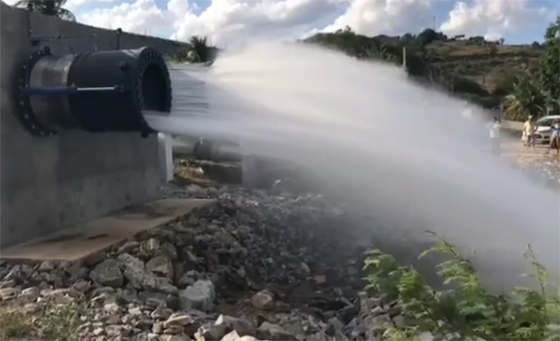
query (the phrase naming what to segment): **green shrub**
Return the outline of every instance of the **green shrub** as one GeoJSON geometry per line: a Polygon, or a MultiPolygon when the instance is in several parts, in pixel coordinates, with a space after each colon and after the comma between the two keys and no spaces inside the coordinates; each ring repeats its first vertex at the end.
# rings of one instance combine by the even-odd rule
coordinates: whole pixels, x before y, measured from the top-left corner
{"type": "Polygon", "coordinates": [[[421,254],[420,258],[430,253],[437,253],[449,259],[438,265],[438,273],[443,280],[444,289],[438,291],[427,285],[421,275],[410,266],[400,266],[395,258],[376,249],[370,252],[364,266],[368,291],[374,290],[386,293],[398,299],[402,307],[405,319],[412,321],[411,325],[390,328],[384,334],[384,338],[391,340],[413,339],[426,332],[432,333],[434,340],[532,340],[560,340],[560,294],[554,297],[547,296],[546,289],[549,275],[537,259],[530,246],[525,254],[526,259],[530,261],[536,271],[534,276],[540,285],[540,290],[536,291],[525,288],[517,288],[508,296],[491,294],[482,285],[476,270],[471,262],[459,254],[455,248],[444,239],[429,231],[439,239],[437,245],[421,254]]]}

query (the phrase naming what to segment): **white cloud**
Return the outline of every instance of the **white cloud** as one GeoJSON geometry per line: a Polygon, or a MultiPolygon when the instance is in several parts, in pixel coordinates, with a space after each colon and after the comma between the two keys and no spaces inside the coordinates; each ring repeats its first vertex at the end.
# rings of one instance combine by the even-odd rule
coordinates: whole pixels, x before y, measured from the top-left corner
{"type": "Polygon", "coordinates": [[[179,10],[177,4],[182,0],[170,0],[169,7],[176,19],[174,38],[183,40],[192,35],[209,35],[215,43],[222,45],[238,42],[239,39],[280,39],[284,37],[295,37],[310,31],[326,17],[331,17],[344,8],[345,1],[337,0],[287,0],[281,1],[215,0],[199,15],[194,15],[192,11],[184,5],[179,10]]]}
{"type": "Polygon", "coordinates": [[[79,22],[94,26],[115,29],[120,27],[123,31],[141,34],[145,34],[158,35],[158,31],[168,25],[167,14],[157,7],[153,0],[138,0],[134,3],[124,3],[110,8],[98,9],[84,13],[76,13],[79,22]]]}
{"type": "Polygon", "coordinates": [[[350,4],[346,12],[335,20],[333,24],[328,27],[327,30],[342,28],[347,25],[360,33],[368,35],[385,34],[391,35],[398,34],[402,34],[406,32],[418,32],[427,27],[431,27],[433,24],[434,7],[437,2],[433,0],[353,0],[350,4]]]}
{"type": "Polygon", "coordinates": [[[501,38],[504,34],[518,32],[524,29],[543,22],[551,21],[553,17],[557,14],[549,9],[530,5],[531,0],[476,0],[469,5],[462,1],[456,3],[447,20],[439,28],[447,34],[456,35],[460,34],[485,36],[489,39],[501,38]]]}
{"type": "MultiPolygon", "coordinates": [[[[206,35],[215,43],[221,46],[229,46],[240,42],[256,40],[293,39],[314,32],[337,29],[348,25],[358,32],[369,35],[382,34],[401,34],[407,32],[416,32],[433,25],[433,16],[444,0],[203,0],[209,7],[198,9],[192,0],[127,0],[131,3],[113,3],[120,0],[69,0],[67,5],[77,16],[79,21],[96,26],[115,29],[120,26],[123,30],[142,34],[159,35],[185,40],[194,35],[206,35]],[[93,5],[98,8],[88,11],[93,5]],[[159,1],[159,9],[154,1],[159,1]]],[[[522,32],[533,25],[551,21],[555,12],[538,7],[532,0],[474,0],[470,2],[457,1],[440,28],[448,34],[482,35],[495,39],[507,34],[522,32]]]]}
{"type": "Polygon", "coordinates": [[[67,0],[67,1],[64,6],[65,7],[69,9],[75,9],[87,3],[91,4],[95,4],[112,3],[120,1],[118,0],[67,0]]]}

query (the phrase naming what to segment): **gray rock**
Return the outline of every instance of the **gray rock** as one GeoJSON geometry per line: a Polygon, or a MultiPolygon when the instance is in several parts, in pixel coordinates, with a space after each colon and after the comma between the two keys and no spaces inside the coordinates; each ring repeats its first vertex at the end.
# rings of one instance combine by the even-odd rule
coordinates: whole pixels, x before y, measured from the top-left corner
{"type": "Polygon", "coordinates": [[[131,340],[136,341],[159,341],[160,339],[159,335],[157,334],[146,331],[142,332],[133,337],[131,340]]]}
{"type": "Polygon", "coordinates": [[[202,198],[207,196],[207,190],[204,188],[195,184],[191,184],[185,188],[185,191],[189,194],[197,198],[202,198]]]}
{"type": "Polygon", "coordinates": [[[53,262],[47,261],[45,261],[41,263],[38,270],[44,272],[53,271],[55,268],[55,266],[53,262]]]}
{"type": "Polygon", "coordinates": [[[150,315],[150,317],[156,320],[166,320],[173,314],[172,310],[162,305],[159,305],[150,315]]]}
{"type": "Polygon", "coordinates": [[[88,292],[91,287],[91,283],[90,281],[82,280],[78,280],[78,281],[72,284],[72,288],[78,292],[83,293],[84,293],[88,292]]]}
{"type": "Polygon", "coordinates": [[[166,256],[171,260],[174,261],[178,259],[178,255],[177,250],[173,244],[169,243],[166,242],[162,244],[160,248],[161,252],[160,253],[166,256]]]}
{"type": "Polygon", "coordinates": [[[196,271],[192,270],[190,270],[181,276],[177,282],[177,286],[181,288],[184,288],[195,283],[198,277],[198,275],[196,271]]]}
{"type": "Polygon", "coordinates": [[[215,291],[214,286],[212,282],[208,280],[198,280],[194,284],[179,292],[179,298],[180,306],[182,310],[196,309],[207,312],[212,311],[214,307],[215,295],[215,291]]]}
{"type": "Polygon", "coordinates": [[[164,278],[158,277],[150,271],[146,270],[144,263],[139,259],[130,255],[130,254],[120,254],[118,258],[121,264],[124,268],[124,277],[128,280],[131,287],[137,290],[153,290],[168,293],[175,293],[178,289],[169,283],[169,280],[164,278]]]}
{"type": "Polygon", "coordinates": [[[9,300],[17,297],[21,292],[21,290],[17,288],[2,288],[4,289],[0,289],[0,299],[3,300],[9,300]]]}
{"type": "Polygon", "coordinates": [[[8,280],[0,282],[0,289],[9,288],[16,286],[16,281],[13,279],[9,280],[8,280]]]}
{"type": "Polygon", "coordinates": [[[185,335],[162,335],[160,338],[160,340],[165,341],[191,341],[193,340],[189,337],[185,335]]]}
{"type": "Polygon", "coordinates": [[[333,335],[337,333],[335,332],[342,332],[344,325],[337,317],[332,317],[327,321],[328,325],[328,330],[332,331],[328,334],[333,335]]]}
{"type": "Polygon", "coordinates": [[[152,329],[151,329],[153,333],[158,334],[162,334],[164,329],[164,327],[163,322],[157,322],[152,325],[152,329]]]}
{"type": "Polygon", "coordinates": [[[106,260],[96,265],[89,275],[90,278],[97,283],[104,286],[117,287],[121,287],[123,284],[123,276],[120,269],[119,264],[116,260],[110,259],[106,259],[106,260]]]}
{"type": "Polygon", "coordinates": [[[106,330],[102,327],[98,327],[96,328],[92,331],[92,333],[95,337],[96,336],[104,335],[105,331],[106,330]]]}
{"type": "Polygon", "coordinates": [[[129,241],[119,247],[117,251],[118,254],[127,253],[129,253],[133,251],[137,248],[139,247],[140,243],[139,243],[135,241],[129,241]]]}
{"type": "Polygon", "coordinates": [[[222,337],[220,341],[238,341],[241,339],[238,333],[234,330],[230,332],[229,333],[222,337]]]}
{"type": "Polygon", "coordinates": [[[161,255],[157,256],[146,263],[146,269],[159,276],[161,276],[169,279],[173,279],[174,271],[172,261],[166,256],[161,255]]]}
{"type": "Polygon", "coordinates": [[[164,328],[163,334],[175,335],[179,334],[183,334],[184,330],[184,327],[180,325],[170,325],[166,327],[164,326],[165,330],[164,328]]]}
{"type": "Polygon", "coordinates": [[[313,277],[314,282],[318,284],[323,284],[327,282],[327,280],[326,275],[317,275],[313,277]]]}
{"type": "Polygon", "coordinates": [[[397,315],[392,318],[392,320],[397,327],[402,327],[406,326],[406,318],[402,315],[397,315]]]}
{"type": "Polygon", "coordinates": [[[159,251],[161,243],[157,239],[153,238],[151,238],[147,240],[143,242],[142,242],[139,248],[142,255],[146,257],[150,257],[155,256],[158,251],[159,251]]]}
{"type": "Polygon", "coordinates": [[[165,341],[192,341],[192,339],[186,335],[162,335],[160,338],[160,340],[165,341]]]}
{"type": "Polygon", "coordinates": [[[225,315],[220,315],[215,322],[215,326],[223,325],[227,326],[229,330],[236,331],[239,336],[246,336],[244,335],[255,336],[256,334],[256,328],[249,322],[245,320],[225,315]]]}
{"type": "Polygon", "coordinates": [[[296,336],[284,330],[280,326],[267,322],[263,322],[259,327],[256,332],[256,336],[259,340],[282,341],[286,341],[291,340],[296,341],[298,340],[296,336]]]}
{"type": "Polygon", "coordinates": [[[112,314],[107,317],[106,322],[109,325],[116,325],[121,323],[121,319],[120,315],[116,314],[112,314]]]}
{"type": "MultiPolygon", "coordinates": [[[[134,327],[138,328],[142,330],[150,329],[151,330],[153,328],[154,322],[151,320],[147,318],[141,318],[134,323],[134,327]]],[[[158,325],[161,327],[162,327],[162,325],[158,325]]],[[[155,327],[158,328],[160,327],[155,327]]]]}
{"type": "Polygon", "coordinates": [[[370,316],[377,316],[385,313],[385,311],[382,307],[378,306],[377,306],[372,309],[371,310],[369,313],[370,316]]]}
{"type": "Polygon", "coordinates": [[[392,326],[392,322],[388,314],[383,314],[370,318],[371,323],[367,325],[370,328],[375,332],[379,334],[383,334],[388,328],[392,326]]]}
{"type": "Polygon", "coordinates": [[[305,276],[307,276],[311,274],[311,271],[309,267],[306,263],[301,263],[299,269],[300,273],[305,276]]]}
{"type": "Polygon", "coordinates": [[[30,287],[21,291],[21,292],[18,297],[18,301],[21,303],[25,302],[27,303],[31,303],[35,302],[40,295],[40,289],[37,287],[30,287]]]}
{"type": "Polygon", "coordinates": [[[231,331],[229,327],[223,324],[221,325],[214,325],[207,328],[202,328],[194,334],[196,341],[202,340],[207,341],[217,341],[222,339],[227,333],[231,331]]]}
{"type": "Polygon", "coordinates": [[[185,326],[189,325],[193,323],[193,319],[190,315],[181,313],[175,313],[177,314],[172,314],[165,322],[164,324],[165,328],[170,328],[168,327],[176,325],[181,326],[185,326]]]}
{"type": "Polygon", "coordinates": [[[257,341],[259,340],[255,338],[255,337],[247,335],[243,336],[238,340],[241,341],[257,341]]]}
{"type": "Polygon", "coordinates": [[[122,309],[118,304],[114,302],[109,302],[111,303],[107,303],[103,306],[103,310],[108,313],[111,314],[116,314],[122,311],[122,309]]]}
{"type": "Polygon", "coordinates": [[[257,293],[251,298],[251,302],[254,307],[258,309],[266,309],[271,307],[274,301],[273,297],[271,293],[265,290],[264,290],[257,293]]]}

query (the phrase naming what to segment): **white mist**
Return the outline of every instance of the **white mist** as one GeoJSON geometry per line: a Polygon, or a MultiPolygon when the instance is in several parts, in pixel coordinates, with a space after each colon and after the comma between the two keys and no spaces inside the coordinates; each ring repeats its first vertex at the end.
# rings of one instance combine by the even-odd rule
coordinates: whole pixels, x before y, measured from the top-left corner
{"type": "Polygon", "coordinates": [[[331,51],[298,44],[271,44],[252,47],[238,53],[221,56],[209,70],[186,68],[173,70],[174,110],[170,118],[150,118],[150,125],[163,131],[210,137],[228,138],[242,142],[253,154],[268,155],[298,163],[313,173],[358,210],[364,210],[373,217],[370,234],[362,239],[367,242],[372,235],[380,247],[396,253],[404,260],[409,260],[431,240],[424,230],[433,230],[468,252],[476,248],[475,260],[486,282],[498,290],[529,283],[522,275],[527,271],[527,262],[521,257],[530,243],[543,263],[552,271],[560,269],[560,198],[558,193],[534,183],[509,165],[485,151],[486,134],[481,112],[469,120],[461,116],[466,104],[436,91],[420,87],[409,81],[403,71],[391,65],[361,62],[331,51]],[[197,102],[207,100],[209,106],[192,111],[184,102],[195,82],[197,102]]]}

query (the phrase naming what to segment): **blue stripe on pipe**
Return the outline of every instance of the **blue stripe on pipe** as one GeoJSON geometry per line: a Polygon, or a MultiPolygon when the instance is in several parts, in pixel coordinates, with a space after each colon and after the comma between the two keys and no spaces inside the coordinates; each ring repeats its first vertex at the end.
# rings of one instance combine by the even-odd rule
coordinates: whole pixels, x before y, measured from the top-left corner
{"type": "Polygon", "coordinates": [[[22,89],[26,94],[31,95],[59,95],[57,96],[64,95],[70,95],[74,94],[78,92],[78,88],[76,87],[50,87],[48,88],[24,88],[22,89]]]}

